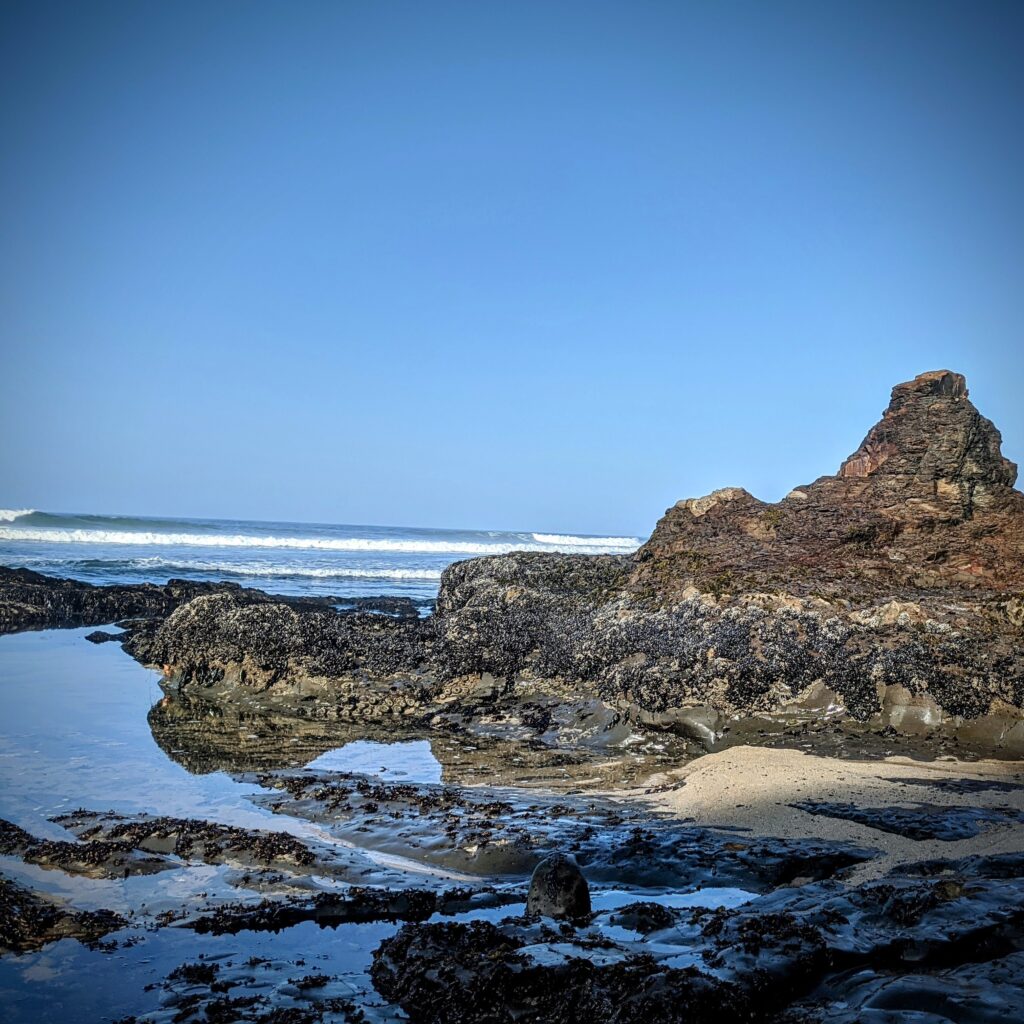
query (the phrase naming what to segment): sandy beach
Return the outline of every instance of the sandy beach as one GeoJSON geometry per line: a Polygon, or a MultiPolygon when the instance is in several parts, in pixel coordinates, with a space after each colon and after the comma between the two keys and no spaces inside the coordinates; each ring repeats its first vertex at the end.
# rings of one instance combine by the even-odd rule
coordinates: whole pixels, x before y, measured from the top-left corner
{"type": "Polygon", "coordinates": [[[879,850],[881,855],[853,869],[849,880],[856,882],[879,877],[898,865],[936,858],[957,858],[1024,851],[1024,827],[1020,824],[994,824],[973,837],[957,840],[913,839],[852,821],[808,813],[792,805],[806,801],[854,804],[861,808],[926,807],[939,817],[944,809],[977,808],[1007,808],[1024,813],[1024,766],[1017,762],[991,760],[968,762],[945,760],[922,762],[898,755],[875,761],[838,760],[794,750],[741,746],[706,755],[681,768],[651,780],[659,791],[635,791],[630,798],[648,803],[653,809],[703,825],[744,829],[753,835],[793,838],[814,837],[848,841],[879,850]]]}

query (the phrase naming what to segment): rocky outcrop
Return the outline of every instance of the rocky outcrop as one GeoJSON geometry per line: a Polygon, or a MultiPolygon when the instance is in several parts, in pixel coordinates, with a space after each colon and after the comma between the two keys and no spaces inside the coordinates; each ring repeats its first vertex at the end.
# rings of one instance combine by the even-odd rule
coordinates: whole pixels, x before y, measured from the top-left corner
{"type": "Polygon", "coordinates": [[[17,618],[9,609],[35,607],[39,624],[110,620],[130,608],[132,613],[167,616],[133,631],[124,644],[138,660],[162,668],[174,685],[215,700],[260,694],[263,704],[303,699],[330,717],[371,723],[400,719],[427,727],[460,727],[559,743],[619,742],[631,728],[665,728],[713,747],[740,721],[839,721],[991,751],[1024,755],[1024,495],[1014,489],[1017,468],[1000,454],[1000,433],[973,407],[961,375],[938,370],[897,386],[882,419],[834,476],[825,476],[770,505],[739,488],[727,488],[671,507],[635,557],[520,553],[455,563],[446,570],[432,618],[340,610],[327,602],[275,598],[235,588],[90,588],[65,581],[40,588],[34,574],[0,577],[0,629],[17,618]]]}
{"type": "MultiPolygon", "coordinates": [[[[344,614],[378,613],[399,619],[419,618],[416,606],[410,599],[397,597],[339,598],[271,597],[262,591],[244,588],[234,583],[212,583],[173,579],[162,585],[148,583],[138,584],[98,586],[77,580],[53,577],[25,569],[14,569],[0,566],[0,635],[30,629],[77,627],[143,619],[163,619],[178,607],[199,597],[216,594],[231,595],[237,603],[247,605],[271,601],[301,610],[336,609],[344,614]]],[[[98,632],[89,637],[94,643],[113,638],[117,635],[98,632]]]]}
{"type": "Polygon", "coordinates": [[[707,498],[681,502],[667,512],[639,553],[631,584],[634,591],[661,605],[685,594],[689,586],[716,593],[779,591],[800,596],[820,595],[829,601],[865,604],[887,596],[937,605],[959,596],[1011,599],[1024,591],[1024,495],[1013,489],[1017,467],[1000,455],[1001,434],[969,401],[963,376],[939,370],[895,387],[883,417],[837,473],[796,489],[778,504],[766,504],[737,488],[722,490],[707,498]]]}
{"type": "Polygon", "coordinates": [[[175,610],[156,632],[135,631],[126,642],[126,650],[147,663],[172,666],[186,681],[210,684],[225,680],[264,689],[284,680],[316,680],[364,676],[378,678],[415,673],[424,660],[423,627],[419,619],[401,619],[365,612],[342,613],[319,604],[254,597],[248,592],[206,594],[175,610]]]}
{"type": "Polygon", "coordinates": [[[926,373],[893,389],[890,405],[857,450],[841,466],[838,476],[843,479],[872,477],[898,489],[933,486],[937,491],[940,480],[958,488],[961,506],[968,514],[975,503],[987,504],[987,494],[998,501],[1015,482],[1017,467],[1000,454],[1001,434],[970,404],[964,376],[945,370],[926,373]]]}
{"type": "Polygon", "coordinates": [[[1024,752],[1024,495],[1013,489],[1017,468],[1000,454],[1000,433],[970,403],[962,376],[938,370],[896,387],[882,420],[836,474],[797,489],[776,505],[761,502],[739,487],[674,505],[621,576],[606,562],[603,588],[574,589],[570,581],[581,569],[563,557],[522,555],[462,563],[445,574],[436,625],[445,642],[437,672],[514,673],[517,679],[560,677],[594,684],[603,699],[648,725],[666,725],[715,742],[731,718],[831,712],[887,730],[951,736],[1012,752],[1024,752]]]}
{"type": "Polygon", "coordinates": [[[56,578],[28,570],[0,567],[0,635],[22,630],[107,624],[120,620],[144,617],[164,617],[180,605],[204,594],[223,591],[241,592],[241,588],[234,584],[222,583],[217,584],[172,580],[162,586],[152,584],[97,586],[76,580],[56,578]]]}

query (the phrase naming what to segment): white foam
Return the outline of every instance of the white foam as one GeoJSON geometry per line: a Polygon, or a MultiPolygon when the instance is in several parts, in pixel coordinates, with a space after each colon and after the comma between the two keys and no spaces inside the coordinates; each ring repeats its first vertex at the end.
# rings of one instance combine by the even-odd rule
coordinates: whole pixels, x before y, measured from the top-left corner
{"type": "Polygon", "coordinates": [[[579,551],[585,548],[588,553],[630,550],[639,545],[636,540],[624,538],[556,538],[552,535],[534,535],[535,542],[542,537],[552,537],[535,543],[488,543],[455,541],[397,540],[376,538],[298,537],[108,530],[0,527],[0,540],[45,543],[129,545],[134,546],[179,546],[225,548],[240,547],[362,552],[396,552],[447,555],[492,555],[520,551],[579,551]]]}
{"type": "Polygon", "coordinates": [[[25,516],[33,514],[36,510],[32,509],[0,509],[0,522],[12,522],[16,519],[25,516]]]}
{"type": "Polygon", "coordinates": [[[440,580],[442,573],[441,569],[322,567],[206,561],[178,561],[155,558],[132,559],[128,564],[137,569],[153,570],[162,569],[171,573],[192,571],[207,572],[212,574],[223,573],[248,576],[276,577],[345,578],[387,579],[394,580],[440,580]]]}
{"type": "Polygon", "coordinates": [[[633,550],[640,546],[640,540],[636,538],[624,537],[590,537],[582,536],[533,533],[532,538],[540,544],[564,547],[571,547],[592,548],[633,550]]]}

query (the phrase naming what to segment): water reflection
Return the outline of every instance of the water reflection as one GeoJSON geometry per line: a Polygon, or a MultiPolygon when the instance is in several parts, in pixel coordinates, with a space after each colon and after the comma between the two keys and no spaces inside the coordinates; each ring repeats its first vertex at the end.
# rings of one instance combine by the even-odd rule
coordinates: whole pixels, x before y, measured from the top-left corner
{"type": "MultiPolygon", "coordinates": [[[[416,809],[396,820],[363,807],[364,816],[397,850],[383,857],[372,847],[373,831],[357,822],[347,845],[344,820],[321,822],[263,806],[283,794],[267,792],[237,774],[302,767],[373,774],[399,782],[530,786],[561,790],[635,782],[678,756],[662,737],[617,748],[569,750],[468,734],[386,730],[217,706],[179,694],[163,694],[157,674],[142,668],[111,643],[96,647],[84,642],[85,629],[0,636],[0,814],[36,835],[66,840],[73,838],[49,819],[73,808],[167,815],[295,834],[314,844],[328,844],[337,863],[352,864],[361,885],[447,885],[407,858],[412,850],[396,831],[427,831],[424,848],[436,838],[451,842],[438,827],[448,811],[435,800],[432,818],[416,809]]],[[[374,1023],[397,1019],[393,1009],[375,997],[366,971],[373,948],[397,927],[393,924],[344,924],[326,935],[308,921],[272,935],[248,930],[220,937],[164,925],[163,914],[195,914],[238,899],[254,902],[264,894],[302,897],[337,887],[335,877],[253,873],[227,864],[186,863],[152,876],[94,879],[3,857],[0,871],[28,888],[66,900],[78,907],[122,910],[132,923],[95,949],[66,938],[34,953],[0,956],[0,1003],[3,1019],[34,1024],[139,1014],[163,1022],[177,1017],[179,1001],[191,997],[170,983],[171,971],[187,959],[204,958],[218,963],[233,995],[265,1000],[260,1006],[291,1013],[309,999],[292,982],[312,969],[332,975],[328,988],[315,988],[316,998],[335,994],[353,996],[374,1023]]],[[[535,806],[520,806],[520,821],[552,825],[555,811],[538,796],[535,806]]],[[[485,791],[474,798],[484,806],[473,827],[500,831],[504,823],[487,817],[492,795],[485,791]]],[[[515,912],[516,906],[472,914],[495,918],[515,912]]],[[[501,855],[506,846],[496,841],[487,846],[501,855]]]]}
{"type": "Polygon", "coordinates": [[[147,720],[154,741],[168,757],[194,774],[217,772],[254,772],[306,766],[325,753],[357,740],[385,740],[394,734],[332,721],[318,721],[291,715],[263,713],[215,704],[180,694],[163,696],[148,712],[147,720]]]}
{"type": "Polygon", "coordinates": [[[192,773],[244,773],[308,767],[329,771],[364,773],[395,781],[542,788],[559,791],[638,785],[660,770],[678,766],[694,754],[694,745],[679,737],[656,733],[645,739],[634,735],[628,744],[605,747],[556,747],[540,741],[509,740],[465,731],[438,732],[398,723],[384,728],[211,703],[190,695],[170,691],[147,712],[153,739],[165,754],[192,773]]]}
{"type": "Polygon", "coordinates": [[[427,740],[414,740],[386,743],[363,740],[355,740],[338,749],[328,751],[309,763],[310,770],[357,773],[376,776],[385,781],[436,784],[442,781],[442,766],[432,753],[431,746],[427,740]]]}

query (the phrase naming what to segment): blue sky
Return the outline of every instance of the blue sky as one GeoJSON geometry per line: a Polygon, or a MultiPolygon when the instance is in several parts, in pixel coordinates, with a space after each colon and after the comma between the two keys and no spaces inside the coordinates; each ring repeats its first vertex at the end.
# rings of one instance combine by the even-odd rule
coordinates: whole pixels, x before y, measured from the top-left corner
{"type": "Polygon", "coordinates": [[[1024,5],[1009,3],[335,2],[328,3],[12,3],[0,9],[0,505],[64,510],[646,534],[667,504],[724,485],[741,485],[768,500],[839,466],[885,407],[892,384],[941,366],[966,373],[974,402],[1003,430],[1005,454],[1024,462],[1024,5]]]}

